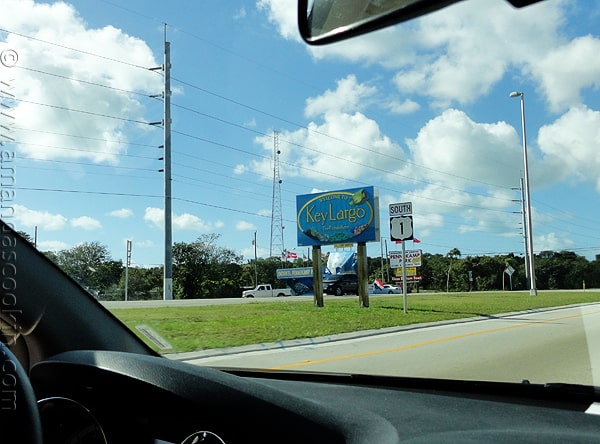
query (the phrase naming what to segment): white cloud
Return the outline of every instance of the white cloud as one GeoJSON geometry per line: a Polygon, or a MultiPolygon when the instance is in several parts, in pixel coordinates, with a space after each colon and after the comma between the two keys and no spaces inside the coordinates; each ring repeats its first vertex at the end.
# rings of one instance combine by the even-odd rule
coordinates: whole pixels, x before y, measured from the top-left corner
{"type": "Polygon", "coordinates": [[[44,241],[39,241],[37,244],[37,249],[40,251],[49,251],[56,252],[68,249],[72,246],[66,243],[61,241],[46,240],[44,241]]]}
{"type": "Polygon", "coordinates": [[[80,217],[74,218],[70,220],[71,226],[89,231],[99,229],[102,227],[101,223],[97,220],[91,217],[87,216],[82,216],[80,217]]]}
{"type": "Polygon", "coordinates": [[[148,222],[152,225],[159,228],[164,228],[164,211],[160,208],[149,207],[145,209],[144,220],[148,222]]]}
{"type": "Polygon", "coordinates": [[[240,231],[249,231],[256,230],[256,226],[253,223],[245,221],[238,221],[236,224],[236,229],[240,231]]]}
{"type": "Polygon", "coordinates": [[[511,214],[519,209],[514,200],[518,198],[517,192],[511,188],[519,186],[519,177],[522,170],[522,150],[519,137],[514,128],[504,122],[490,123],[477,123],[461,110],[449,109],[426,123],[414,139],[407,140],[411,162],[402,165],[395,177],[407,190],[404,195],[394,197],[386,196],[387,200],[396,202],[411,201],[417,210],[415,214],[415,227],[419,228],[418,238],[426,237],[431,233],[439,232],[440,228],[451,229],[460,233],[486,232],[504,236],[517,236],[518,217],[511,214]]]}
{"type": "Polygon", "coordinates": [[[415,139],[407,140],[413,162],[425,168],[416,168],[412,165],[406,167],[403,173],[414,178],[423,178],[449,186],[479,185],[485,187],[490,184],[508,187],[518,186],[520,167],[522,163],[522,150],[519,138],[514,128],[503,122],[490,124],[473,122],[462,110],[449,109],[423,126],[415,139]]]}
{"type": "Polygon", "coordinates": [[[115,210],[110,212],[109,215],[118,218],[125,219],[133,216],[133,212],[131,209],[127,208],[120,208],[122,209],[115,210]]]}
{"type": "Polygon", "coordinates": [[[14,205],[14,217],[17,222],[15,225],[18,230],[20,226],[22,226],[29,228],[39,227],[37,228],[41,230],[52,231],[60,230],[66,226],[68,220],[65,216],[58,214],[53,214],[47,211],[39,210],[33,210],[21,205],[14,205]]]}
{"type": "Polygon", "coordinates": [[[581,98],[580,94],[582,89],[592,87],[596,89],[600,86],[600,58],[596,55],[600,54],[600,39],[588,35],[574,40],[551,50],[536,64],[534,74],[540,81],[542,90],[553,111],[563,110],[567,107],[581,103],[581,98]]]}
{"type": "Polygon", "coordinates": [[[412,201],[415,212],[413,216],[416,237],[420,239],[425,238],[432,233],[438,232],[442,228],[463,233],[483,232],[506,236],[515,236],[519,233],[514,229],[518,225],[520,216],[512,214],[513,209],[518,211],[518,204],[512,201],[517,198],[516,192],[509,190],[498,192],[482,191],[480,195],[449,187],[433,185],[428,185],[420,188],[413,189],[408,193],[395,199],[394,202],[412,201]]]}
{"type": "MultiPolygon", "coordinates": [[[[144,42],[110,26],[99,29],[90,29],[73,7],[65,3],[38,4],[30,0],[5,0],[3,9],[12,13],[0,15],[0,27],[15,33],[8,33],[5,41],[11,48],[18,48],[20,69],[18,82],[14,82],[14,93],[20,100],[13,109],[13,114],[22,130],[17,134],[23,156],[39,159],[83,158],[95,162],[118,163],[118,155],[126,151],[128,138],[124,130],[124,121],[117,118],[99,119],[89,115],[89,111],[104,115],[143,120],[144,107],[135,95],[125,91],[156,93],[162,89],[160,76],[143,68],[157,65],[150,49],[144,42]],[[45,42],[59,42],[65,48],[45,42]],[[128,63],[119,63],[112,60],[122,60],[128,63]],[[29,39],[16,33],[35,38],[29,39]],[[44,75],[45,71],[54,75],[44,75]]],[[[144,128],[137,131],[149,131],[146,124],[144,128]]]]}
{"type": "Polygon", "coordinates": [[[244,173],[248,171],[250,171],[250,169],[247,165],[243,164],[239,164],[234,167],[233,172],[234,174],[239,175],[244,173]]]}
{"type": "Polygon", "coordinates": [[[154,241],[150,240],[144,240],[140,241],[135,241],[135,246],[141,248],[154,248],[156,245],[154,241]]]}
{"type": "Polygon", "coordinates": [[[307,99],[307,103],[304,114],[308,117],[314,117],[332,112],[337,113],[352,112],[360,109],[365,106],[364,102],[372,97],[376,92],[376,88],[359,83],[354,75],[350,75],[345,78],[338,81],[336,91],[329,90],[317,97],[307,99]]]}
{"type": "MultiPolygon", "coordinates": [[[[544,126],[539,130],[538,141],[539,147],[545,156],[543,165],[537,176],[551,177],[554,180],[572,177],[580,181],[586,181],[595,184],[596,190],[600,193],[600,157],[598,153],[598,146],[600,146],[600,112],[582,106],[573,108],[551,124],[544,126]]],[[[537,180],[544,180],[541,177],[537,180]]]]}
{"type": "MultiPolygon", "coordinates": [[[[421,18],[340,43],[318,47],[304,46],[317,59],[342,59],[358,63],[377,64],[395,73],[394,82],[403,95],[411,94],[428,97],[435,106],[441,109],[456,104],[466,104],[490,93],[492,87],[502,79],[509,68],[516,67],[528,76],[532,75],[539,79],[550,103],[573,103],[581,87],[595,85],[599,76],[598,41],[590,37],[566,45],[560,34],[566,9],[571,3],[567,0],[544,2],[522,9],[513,8],[506,2],[491,0],[461,2],[421,18]],[[551,96],[561,89],[565,92],[555,98],[551,96]],[[573,82],[573,75],[581,75],[581,80],[573,82]],[[567,65],[562,60],[570,60],[567,65]]],[[[281,35],[288,39],[295,35],[293,11],[286,0],[261,0],[258,5],[268,11],[269,18],[277,27],[281,35]]]]}
{"type": "Polygon", "coordinates": [[[222,227],[223,223],[218,221],[216,222],[207,222],[200,218],[194,215],[188,213],[184,213],[180,215],[175,215],[173,219],[173,225],[175,229],[182,230],[206,231],[211,230],[222,227]]]}
{"type": "Polygon", "coordinates": [[[243,7],[239,8],[234,16],[234,19],[237,20],[245,18],[247,16],[247,12],[245,8],[246,7],[243,7]]]}
{"type": "Polygon", "coordinates": [[[437,229],[444,227],[444,217],[439,213],[427,213],[421,212],[420,214],[416,214],[413,216],[414,222],[414,234],[416,238],[421,240],[425,238],[430,235],[437,229]]]}
{"type": "MultiPolygon", "coordinates": [[[[378,93],[376,88],[358,82],[354,76],[349,76],[337,82],[336,90],[329,90],[319,96],[308,99],[305,113],[315,119],[305,128],[289,132],[282,131],[279,136],[280,158],[280,168],[282,177],[302,177],[306,179],[337,183],[352,179],[357,179],[371,175],[376,171],[384,177],[386,171],[392,171],[401,167],[404,156],[402,149],[387,136],[383,134],[377,122],[356,109],[366,106],[360,100],[369,100],[378,93]]],[[[272,175],[271,159],[266,157],[262,160],[252,162],[245,167],[239,166],[238,171],[253,171],[268,177],[272,175]]],[[[271,153],[273,141],[271,136],[257,137],[257,141],[265,151],[271,153]]]]}
{"type": "MultiPolygon", "coordinates": [[[[255,252],[255,248],[254,246],[251,246],[240,249],[240,253],[243,257],[248,258],[254,258],[255,252]]],[[[266,258],[270,257],[270,251],[268,247],[260,247],[260,246],[256,248],[256,256],[259,258],[266,258]]]]}
{"type": "Polygon", "coordinates": [[[527,72],[538,71],[536,61],[555,46],[558,40],[558,28],[562,24],[564,1],[544,2],[529,8],[518,10],[503,2],[488,1],[464,2],[422,18],[415,25],[416,43],[418,56],[399,67],[395,80],[400,91],[429,96],[436,106],[444,107],[455,103],[466,104],[488,94],[493,86],[503,78],[509,67],[516,66],[527,72]]]}
{"type": "MultiPolygon", "coordinates": [[[[173,215],[172,220],[172,226],[174,230],[187,230],[205,232],[220,228],[224,226],[224,223],[220,221],[210,222],[205,221],[194,215],[188,213],[184,213],[180,215],[173,215]]],[[[144,220],[156,227],[162,229],[164,228],[164,209],[148,207],[145,211],[144,220]]]]}
{"type": "Polygon", "coordinates": [[[265,216],[270,217],[272,213],[271,209],[262,209],[257,212],[257,214],[260,216],[265,216]]]}
{"type": "Polygon", "coordinates": [[[289,0],[257,0],[256,5],[259,10],[267,10],[268,18],[277,28],[281,36],[287,39],[300,41],[301,39],[298,31],[297,20],[297,8],[293,7],[289,0]]]}
{"type": "MultiPolygon", "coordinates": [[[[394,169],[394,165],[398,168],[404,155],[403,150],[388,137],[382,134],[377,122],[358,112],[351,114],[331,112],[325,115],[322,123],[311,122],[306,129],[280,133],[281,162],[280,169],[283,177],[301,177],[305,179],[339,183],[373,174],[374,168],[390,171],[394,169]]],[[[266,159],[261,161],[253,161],[249,170],[262,173],[266,177],[273,170],[270,161],[266,159]]],[[[268,137],[257,138],[265,151],[272,149],[272,140],[268,137]]]]}
{"type": "Polygon", "coordinates": [[[401,102],[399,101],[392,101],[385,105],[392,113],[404,115],[405,114],[412,114],[420,109],[420,105],[416,102],[410,99],[407,99],[401,102]]]}
{"type": "Polygon", "coordinates": [[[257,125],[256,119],[254,118],[251,119],[245,122],[244,123],[243,125],[248,128],[255,128],[257,125]]]}
{"type": "Polygon", "coordinates": [[[571,248],[574,244],[570,239],[560,236],[555,233],[549,233],[544,235],[538,236],[534,235],[534,251],[558,251],[567,249],[571,248]]]}
{"type": "Polygon", "coordinates": [[[417,56],[417,50],[420,46],[419,41],[420,37],[415,26],[415,22],[408,22],[401,26],[388,28],[372,33],[364,35],[359,38],[324,46],[312,46],[306,48],[315,59],[336,59],[349,60],[355,63],[378,64],[391,69],[413,63],[417,56]]]}

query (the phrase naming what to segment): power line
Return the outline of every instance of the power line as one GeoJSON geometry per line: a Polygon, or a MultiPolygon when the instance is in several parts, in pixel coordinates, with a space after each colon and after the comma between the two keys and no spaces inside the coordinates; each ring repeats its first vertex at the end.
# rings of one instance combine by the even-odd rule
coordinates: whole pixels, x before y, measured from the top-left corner
{"type": "Polygon", "coordinates": [[[139,65],[121,60],[110,57],[105,56],[95,53],[88,51],[75,48],[42,39],[20,33],[13,31],[0,28],[0,32],[10,34],[41,43],[58,47],[90,56],[137,68],[148,70],[150,68],[139,65]]]}
{"type": "Polygon", "coordinates": [[[126,122],[147,125],[152,125],[152,122],[144,121],[133,119],[99,113],[94,112],[85,110],[80,110],[56,105],[41,103],[23,99],[13,98],[13,100],[23,103],[33,104],[33,105],[66,111],[71,112],[94,116],[123,121],[126,122]]]}
{"type": "Polygon", "coordinates": [[[15,126],[14,130],[33,132],[58,136],[64,137],[75,138],[85,140],[99,141],[109,143],[113,143],[124,144],[132,146],[147,147],[156,148],[156,145],[137,143],[129,141],[117,140],[102,138],[86,136],[70,134],[61,133],[38,129],[15,126]]]}
{"type": "MultiPolygon", "coordinates": [[[[15,68],[37,73],[58,78],[65,80],[73,81],[79,83],[87,85],[106,89],[118,92],[122,92],[128,94],[142,96],[146,98],[151,98],[155,99],[158,97],[137,91],[128,90],[96,82],[89,81],[76,78],[72,77],[49,72],[21,66],[17,65],[15,68]]],[[[149,70],[149,72],[155,72],[150,70],[149,70]]]]}
{"type": "Polygon", "coordinates": [[[163,198],[163,195],[156,195],[136,193],[114,192],[95,191],[89,190],[78,190],[59,188],[51,188],[29,187],[23,187],[15,186],[14,189],[19,190],[25,191],[48,192],[68,193],[75,194],[87,194],[94,195],[115,196],[130,197],[153,198],[163,198]]]}
{"type": "MultiPolygon", "coordinates": [[[[15,142],[16,144],[30,146],[48,148],[57,150],[68,151],[72,151],[84,154],[99,154],[113,156],[126,157],[152,160],[156,160],[156,157],[148,156],[144,156],[125,153],[111,152],[92,150],[80,148],[72,148],[62,147],[24,142],[17,140],[15,142]]],[[[41,160],[36,158],[29,158],[35,160],[41,160]]],[[[22,159],[24,158],[27,159],[27,157],[18,157],[22,159]]]]}
{"type": "MultiPolygon", "coordinates": [[[[28,166],[20,166],[24,169],[29,170],[36,170],[47,171],[57,173],[59,172],[54,168],[43,168],[45,167],[26,165],[28,166]]],[[[115,177],[114,173],[110,173],[93,171],[86,171],[85,174],[90,175],[106,176],[115,177]]],[[[138,176],[128,175],[127,178],[130,179],[139,179],[152,180],[155,178],[148,176],[138,176]]],[[[81,170],[66,169],[62,169],[61,172],[81,173],[81,170]]],[[[156,172],[153,169],[152,172],[156,172]]]]}
{"type": "Polygon", "coordinates": [[[37,158],[33,157],[22,156],[18,158],[20,159],[29,160],[41,162],[58,163],[63,164],[67,164],[82,165],[90,167],[107,168],[127,170],[147,171],[156,172],[156,169],[135,167],[130,167],[110,165],[106,165],[83,162],[71,161],[52,159],[37,158]]]}
{"type": "MultiPolygon", "coordinates": [[[[136,193],[110,192],[83,190],[76,190],[60,188],[56,189],[50,188],[28,187],[11,187],[17,190],[43,192],[53,192],[79,194],[84,194],[110,196],[134,197],[147,198],[158,198],[163,199],[164,195],[156,195],[136,193]]],[[[206,203],[191,199],[173,197],[173,200],[190,203],[211,208],[218,209],[265,218],[270,218],[270,215],[263,215],[253,212],[242,210],[238,208],[232,208],[220,205],[206,203]]]]}

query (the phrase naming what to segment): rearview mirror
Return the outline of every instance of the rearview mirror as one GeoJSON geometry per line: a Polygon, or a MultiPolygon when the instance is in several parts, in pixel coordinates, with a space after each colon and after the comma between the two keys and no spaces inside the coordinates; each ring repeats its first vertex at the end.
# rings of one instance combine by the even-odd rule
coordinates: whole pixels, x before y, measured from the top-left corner
{"type": "MultiPolygon", "coordinates": [[[[299,0],[298,7],[298,23],[301,36],[308,44],[323,44],[345,39],[408,20],[426,14],[463,0],[299,0]]],[[[542,0],[508,0],[514,7],[520,7],[535,3],[542,0]]]]}

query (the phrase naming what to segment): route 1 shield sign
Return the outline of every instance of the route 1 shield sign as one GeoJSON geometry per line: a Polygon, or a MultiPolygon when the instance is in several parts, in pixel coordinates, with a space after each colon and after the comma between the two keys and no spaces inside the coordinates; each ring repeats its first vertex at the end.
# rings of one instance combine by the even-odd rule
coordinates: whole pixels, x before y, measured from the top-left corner
{"type": "Polygon", "coordinates": [[[413,240],[413,222],[412,215],[409,216],[393,217],[390,218],[390,233],[391,241],[398,241],[413,240]]]}

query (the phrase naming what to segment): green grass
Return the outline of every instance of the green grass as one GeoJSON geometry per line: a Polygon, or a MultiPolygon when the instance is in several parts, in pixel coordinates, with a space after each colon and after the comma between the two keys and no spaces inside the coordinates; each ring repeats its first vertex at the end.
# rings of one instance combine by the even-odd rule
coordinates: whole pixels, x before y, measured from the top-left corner
{"type": "Polygon", "coordinates": [[[495,314],[539,308],[600,301],[600,292],[573,291],[569,292],[540,292],[538,296],[532,297],[526,292],[502,292],[458,293],[408,296],[408,313],[403,313],[402,296],[370,297],[370,308],[360,308],[357,299],[326,299],[324,308],[316,308],[311,301],[294,301],[293,297],[283,302],[255,302],[243,304],[187,307],[174,307],[119,309],[110,310],[133,331],[136,325],[145,324],[150,326],[171,343],[174,349],[169,352],[184,352],[311,337],[325,336],[339,333],[407,325],[412,324],[495,314]]]}

